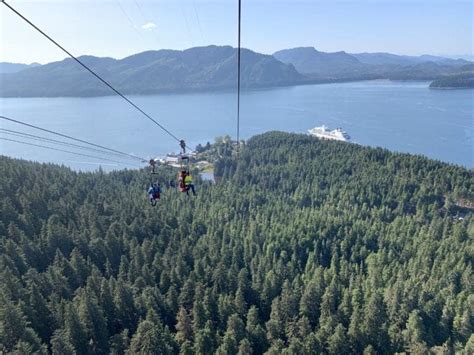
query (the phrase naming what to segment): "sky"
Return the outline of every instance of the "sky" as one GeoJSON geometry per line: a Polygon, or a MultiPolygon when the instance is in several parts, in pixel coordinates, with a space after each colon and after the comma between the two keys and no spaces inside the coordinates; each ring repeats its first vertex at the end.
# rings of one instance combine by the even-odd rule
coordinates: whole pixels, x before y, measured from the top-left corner
{"type": "MultiPolygon", "coordinates": [[[[474,17],[474,0],[242,0],[242,46],[263,53],[270,54],[281,49],[303,46],[312,46],[321,51],[333,52],[343,50],[350,53],[369,52],[387,52],[410,55],[430,54],[439,55],[473,55],[474,41],[473,29],[474,17]]],[[[146,50],[169,49],[181,49],[212,44],[237,46],[237,0],[53,0],[43,1],[7,0],[7,2],[75,55],[90,55],[120,58],[146,50]]],[[[65,54],[55,47],[5,6],[0,4],[0,62],[30,63],[34,62],[45,63],[65,58],[65,54]]]]}

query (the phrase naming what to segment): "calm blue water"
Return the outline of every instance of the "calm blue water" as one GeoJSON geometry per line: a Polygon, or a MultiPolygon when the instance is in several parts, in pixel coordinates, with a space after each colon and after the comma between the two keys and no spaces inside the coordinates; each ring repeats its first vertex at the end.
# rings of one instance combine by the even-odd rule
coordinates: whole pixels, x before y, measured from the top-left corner
{"type": "MultiPolygon", "coordinates": [[[[241,137],[246,138],[270,130],[278,130],[304,133],[308,129],[321,124],[345,129],[356,143],[383,147],[396,151],[422,154],[432,158],[469,167],[474,167],[473,149],[474,143],[474,90],[428,90],[428,82],[405,82],[370,81],[364,82],[302,86],[243,92],[241,102],[241,137]]],[[[0,99],[0,114],[147,158],[178,150],[177,143],[119,98],[111,96],[96,98],[44,98],[0,99]]],[[[178,136],[186,139],[189,146],[193,147],[199,143],[213,142],[215,137],[228,134],[235,136],[235,116],[236,98],[234,92],[131,97],[161,123],[178,136]]],[[[0,152],[5,155],[39,161],[60,163],[82,170],[96,169],[100,163],[105,170],[122,168],[122,165],[0,140],[0,152]]],[[[34,134],[38,132],[0,120],[1,128],[19,130],[34,134]]],[[[8,136],[1,132],[0,137],[26,141],[22,138],[8,136]]],[[[30,142],[36,144],[47,144],[38,142],[30,142]]]]}

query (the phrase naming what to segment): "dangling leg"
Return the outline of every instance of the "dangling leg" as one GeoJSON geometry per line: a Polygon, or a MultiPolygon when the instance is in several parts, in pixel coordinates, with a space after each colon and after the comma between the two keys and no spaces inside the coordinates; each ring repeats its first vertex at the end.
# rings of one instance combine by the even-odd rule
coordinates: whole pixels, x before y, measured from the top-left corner
{"type": "Polygon", "coordinates": [[[155,174],[155,169],[156,163],[154,159],[150,159],[149,164],[151,168],[151,174],[155,174]]]}

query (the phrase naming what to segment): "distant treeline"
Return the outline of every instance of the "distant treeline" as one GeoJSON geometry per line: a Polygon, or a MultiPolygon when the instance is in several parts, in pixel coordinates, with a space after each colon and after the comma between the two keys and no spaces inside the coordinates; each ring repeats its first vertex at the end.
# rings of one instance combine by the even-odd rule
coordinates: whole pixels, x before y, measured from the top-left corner
{"type": "Polygon", "coordinates": [[[474,88],[474,71],[463,74],[455,75],[444,77],[434,81],[430,84],[430,88],[437,88],[441,89],[446,88],[474,88]]]}
{"type": "MultiPolygon", "coordinates": [[[[243,88],[256,88],[379,79],[404,80],[432,80],[448,75],[463,73],[473,64],[461,59],[455,60],[441,57],[429,56],[412,57],[395,55],[387,53],[373,53],[351,54],[345,52],[327,53],[318,51],[312,47],[289,49],[277,52],[272,55],[257,53],[247,49],[242,49],[241,84],[243,88]]],[[[191,48],[183,51],[173,50],[145,51],[122,59],[83,56],[79,59],[124,94],[137,95],[184,92],[191,91],[235,89],[237,82],[237,49],[227,46],[209,46],[191,48]]],[[[9,63],[0,63],[0,97],[51,97],[74,96],[104,96],[114,94],[109,88],[99,81],[72,59],[68,58],[64,60],[43,65],[26,66],[9,63]],[[14,72],[14,68],[21,68],[14,72]]]]}

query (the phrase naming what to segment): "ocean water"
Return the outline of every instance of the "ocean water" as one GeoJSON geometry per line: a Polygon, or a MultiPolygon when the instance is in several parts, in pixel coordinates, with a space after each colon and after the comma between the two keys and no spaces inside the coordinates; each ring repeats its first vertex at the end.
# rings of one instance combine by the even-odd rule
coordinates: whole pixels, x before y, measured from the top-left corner
{"type": "MultiPolygon", "coordinates": [[[[385,147],[393,151],[413,153],[470,168],[474,168],[474,90],[430,90],[427,82],[364,81],[360,82],[301,86],[247,91],[243,91],[241,99],[241,139],[271,130],[304,133],[310,128],[324,124],[332,128],[341,127],[350,134],[354,142],[364,145],[385,147]]],[[[0,114],[145,158],[155,157],[179,150],[178,143],[122,100],[115,96],[92,98],[0,98],[0,114]]],[[[159,122],[192,147],[200,143],[213,142],[216,136],[230,135],[235,138],[236,128],[236,94],[231,91],[130,97],[159,122]]],[[[82,170],[94,170],[101,166],[105,170],[122,169],[125,165],[100,159],[89,158],[8,141],[0,140],[0,154],[42,162],[54,162],[82,170]]],[[[0,120],[0,128],[57,138],[19,125],[0,120]]],[[[0,137],[48,146],[49,144],[0,133],[0,137]]],[[[60,149],[75,150],[68,146],[60,149]]]]}

